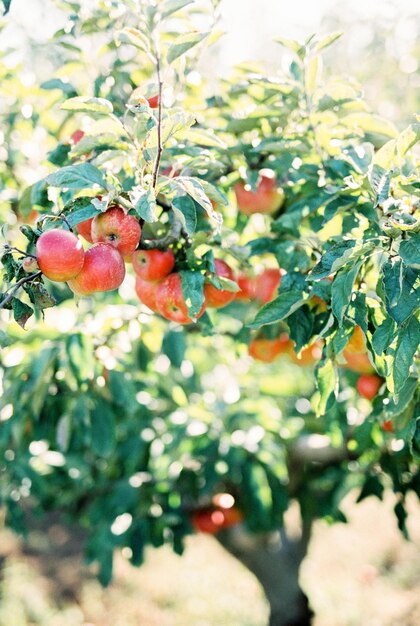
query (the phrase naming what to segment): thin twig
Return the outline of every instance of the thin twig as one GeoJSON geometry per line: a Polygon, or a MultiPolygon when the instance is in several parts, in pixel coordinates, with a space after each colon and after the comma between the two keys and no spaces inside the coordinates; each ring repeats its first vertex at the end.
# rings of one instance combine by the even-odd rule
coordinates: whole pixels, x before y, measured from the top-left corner
{"type": "Polygon", "coordinates": [[[162,92],[163,84],[161,76],[160,65],[160,54],[157,43],[156,45],[156,70],[158,82],[158,116],[157,139],[158,140],[157,153],[153,171],[152,184],[153,189],[156,190],[157,180],[159,169],[160,161],[163,149],[162,144],[162,92]]]}
{"type": "Polygon", "coordinates": [[[17,282],[11,290],[9,294],[0,302],[0,309],[5,307],[8,303],[13,298],[15,293],[26,283],[31,281],[41,276],[43,272],[39,271],[31,275],[24,277],[17,282]]]}
{"type": "Polygon", "coordinates": [[[7,251],[14,251],[19,253],[25,256],[25,257],[29,257],[35,259],[36,259],[36,256],[28,253],[14,246],[4,245],[6,246],[4,246],[7,251]]]}

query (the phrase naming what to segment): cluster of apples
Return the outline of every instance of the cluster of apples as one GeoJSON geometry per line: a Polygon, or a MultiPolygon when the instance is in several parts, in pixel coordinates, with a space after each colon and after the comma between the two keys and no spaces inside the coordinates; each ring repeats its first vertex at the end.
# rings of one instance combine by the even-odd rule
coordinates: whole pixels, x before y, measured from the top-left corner
{"type": "MultiPolygon", "coordinates": [[[[154,249],[152,250],[139,250],[134,253],[132,259],[133,268],[136,274],[136,292],[141,302],[153,311],[158,313],[166,319],[183,324],[187,324],[193,321],[189,314],[182,287],[182,279],[179,272],[173,271],[175,264],[175,257],[171,249],[162,251],[154,249]]],[[[197,319],[202,315],[207,307],[222,308],[231,302],[235,297],[235,293],[222,288],[220,289],[207,282],[204,286],[204,302],[197,315],[197,319]]],[[[231,267],[224,261],[220,259],[215,259],[215,270],[216,276],[223,277],[235,282],[235,274],[231,267]]]]}
{"type": "Polygon", "coordinates": [[[36,257],[40,270],[48,279],[58,282],[67,282],[72,291],[77,295],[84,296],[117,289],[125,278],[125,267],[124,258],[130,257],[139,244],[142,229],[137,219],[133,216],[126,214],[120,206],[112,206],[106,211],[78,225],[78,233],[92,245],[86,251],[79,237],[72,232],[61,228],[52,229],[42,233],[36,244],[36,257]]]}
{"type": "Polygon", "coordinates": [[[248,350],[250,355],[255,359],[266,363],[270,363],[283,355],[287,356],[295,363],[303,366],[312,365],[321,358],[323,344],[321,340],[317,340],[303,350],[302,350],[299,357],[294,350],[295,343],[285,331],[275,338],[257,337],[250,341],[248,350]]]}

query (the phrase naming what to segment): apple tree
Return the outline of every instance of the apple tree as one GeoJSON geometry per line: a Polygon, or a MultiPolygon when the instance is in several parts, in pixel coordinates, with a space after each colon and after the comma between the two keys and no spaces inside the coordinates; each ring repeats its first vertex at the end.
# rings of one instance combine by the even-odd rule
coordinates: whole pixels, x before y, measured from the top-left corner
{"type": "Polygon", "coordinates": [[[393,489],[398,527],[406,534],[406,495],[419,492],[420,408],[418,383],[420,230],[418,155],[419,121],[401,131],[367,107],[359,84],[323,72],[321,51],[335,42],[337,35],[300,42],[277,39],[290,58],[288,71],[270,76],[256,64],[245,64],[211,90],[196,70],[200,53],[217,40],[217,1],[210,2],[211,12],[189,0],[99,1],[86,12],[77,0],[61,2],[69,17],[42,53],[56,70],[28,89],[6,61],[1,67],[4,102],[1,112],[5,129],[0,165],[0,213],[3,223],[1,319],[0,495],[8,526],[24,533],[26,513],[56,511],[86,530],[86,556],[105,586],[112,580],[113,553],[122,547],[134,565],[141,565],[145,547],[169,544],[181,555],[186,534],[209,531],[256,575],[268,597],[271,626],[311,624],[311,611],[298,579],[315,519],[346,522],[339,504],[348,492],[358,490],[358,500],[393,489]],[[283,516],[297,505],[302,525],[298,540],[291,535],[283,516]]]}

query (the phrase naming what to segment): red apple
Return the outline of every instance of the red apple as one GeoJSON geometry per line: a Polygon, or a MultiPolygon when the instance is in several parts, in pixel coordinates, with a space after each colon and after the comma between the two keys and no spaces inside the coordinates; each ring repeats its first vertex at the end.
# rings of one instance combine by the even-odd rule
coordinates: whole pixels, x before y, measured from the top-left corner
{"type": "Polygon", "coordinates": [[[273,300],[280,285],[281,279],[281,273],[279,269],[275,268],[268,268],[255,278],[254,287],[254,298],[264,304],[273,300]]]}
{"type": "Polygon", "coordinates": [[[290,354],[293,350],[293,342],[286,333],[282,333],[279,338],[272,339],[260,337],[252,339],[248,348],[249,354],[255,359],[267,363],[273,362],[276,358],[282,354],[290,354]]]}
{"type": "Polygon", "coordinates": [[[238,208],[240,212],[248,216],[255,213],[272,214],[282,206],[285,196],[283,189],[278,186],[275,173],[273,170],[265,168],[260,170],[256,190],[252,190],[251,186],[242,181],[236,184],[234,188],[236,196],[238,208]]]}
{"type": "Polygon", "coordinates": [[[356,385],[357,390],[361,396],[369,400],[375,398],[383,382],[381,378],[375,374],[362,374],[358,379],[356,385]]]}
{"type": "MultiPolygon", "coordinates": [[[[204,292],[207,304],[207,306],[218,308],[224,307],[235,299],[235,293],[224,289],[219,289],[207,282],[204,287],[204,292]]],[[[220,259],[215,259],[215,265],[216,275],[230,280],[235,282],[235,274],[229,265],[220,259]]]]}
{"type": "Polygon", "coordinates": [[[110,208],[106,211],[95,216],[92,222],[91,231],[92,238],[95,243],[101,242],[109,244],[115,248],[123,255],[129,255],[133,253],[139,244],[141,233],[141,228],[139,222],[134,216],[126,214],[121,207],[115,206],[110,208]]]}
{"type": "Polygon", "coordinates": [[[243,515],[241,511],[235,507],[229,508],[205,508],[195,512],[192,516],[192,525],[196,531],[211,534],[215,534],[221,530],[238,524],[243,521],[243,515]]]}
{"type": "Polygon", "coordinates": [[[243,273],[238,276],[237,282],[240,289],[235,295],[237,300],[245,301],[249,301],[254,299],[255,293],[255,280],[251,277],[244,273],[243,273]]]}
{"type": "MultiPolygon", "coordinates": [[[[187,305],[186,305],[182,289],[182,281],[179,273],[172,273],[162,280],[158,288],[156,296],[156,302],[159,313],[164,317],[169,320],[183,324],[191,323],[193,321],[189,316],[187,305]]],[[[198,319],[203,313],[206,307],[205,301],[197,316],[198,319]]]]}
{"type": "Polygon", "coordinates": [[[75,145],[83,138],[85,134],[82,130],[78,129],[79,130],[74,131],[70,137],[71,142],[74,146],[75,145]]]}
{"type": "Polygon", "coordinates": [[[83,296],[98,292],[110,291],[118,288],[121,284],[125,276],[125,267],[123,259],[120,253],[113,247],[104,243],[97,243],[87,250],[85,254],[85,259],[82,270],[77,276],[68,282],[69,286],[75,294],[83,296]]]}
{"type": "Polygon", "coordinates": [[[138,250],[132,254],[132,264],[134,270],[138,276],[147,281],[153,281],[162,279],[170,273],[174,267],[175,261],[174,253],[170,249],[163,251],[155,249],[149,250],[138,250]]]}
{"type": "Polygon", "coordinates": [[[147,98],[147,101],[150,107],[150,108],[154,109],[158,108],[159,104],[159,95],[157,94],[149,98],[147,98]]]}
{"type": "Polygon", "coordinates": [[[381,426],[383,431],[387,432],[392,433],[394,432],[394,428],[393,423],[391,419],[388,419],[383,422],[381,426]]]}
{"type": "Polygon", "coordinates": [[[90,243],[93,243],[92,234],[91,235],[92,223],[94,218],[91,218],[79,223],[78,223],[76,227],[78,232],[84,239],[90,243]]]}
{"type": "Polygon", "coordinates": [[[81,271],[84,263],[85,253],[81,242],[75,234],[69,231],[61,229],[52,229],[41,234],[36,244],[36,255],[39,268],[46,277],[53,281],[64,282],[77,276],[81,271]]]}
{"type": "Polygon", "coordinates": [[[138,297],[141,302],[154,312],[158,312],[158,309],[156,301],[156,297],[158,288],[161,281],[148,281],[143,279],[139,276],[136,276],[135,290],[138,297]]]}

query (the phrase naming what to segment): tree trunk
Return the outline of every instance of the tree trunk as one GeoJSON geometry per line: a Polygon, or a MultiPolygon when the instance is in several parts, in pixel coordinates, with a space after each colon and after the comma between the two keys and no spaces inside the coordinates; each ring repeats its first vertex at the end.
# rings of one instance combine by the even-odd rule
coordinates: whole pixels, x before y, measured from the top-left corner
{"type": "Polygon", "coordinates": [[[218,534],[217,538],[224,547],[254,574],[262,586],[270,606],[270,615],[269,626],[311,626],[313,614],[309,606],[308,600],[299,584],[299,572],[300,566],[306,554],[310,533],[310,529],[305,530],[299,539],[292,539],[288,537],[284,528],[275,533],[254,535],[248,532],[240,525],[224,531],[218,534]]]}

